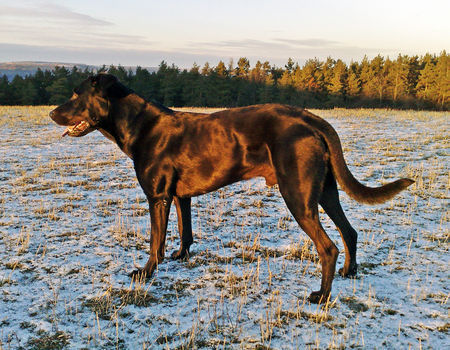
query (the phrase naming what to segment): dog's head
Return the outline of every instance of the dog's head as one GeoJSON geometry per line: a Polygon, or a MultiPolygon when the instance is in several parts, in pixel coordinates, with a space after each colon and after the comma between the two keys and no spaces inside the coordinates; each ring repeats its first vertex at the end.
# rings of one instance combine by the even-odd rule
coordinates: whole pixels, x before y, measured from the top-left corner
{"type": "Polygon", "coordinates": [[[90,77],[73,90],[73,95],[67,102],[59,106],[49,113],[52,120],[59,124],[67,127],[62,136],[68,135],[75,137],[81,137],[101,127],[105,124],[110,113],[111,104],[114,100],[124,98],[132,92],[120,82],[114,75],[101,73],[90,77]]]}

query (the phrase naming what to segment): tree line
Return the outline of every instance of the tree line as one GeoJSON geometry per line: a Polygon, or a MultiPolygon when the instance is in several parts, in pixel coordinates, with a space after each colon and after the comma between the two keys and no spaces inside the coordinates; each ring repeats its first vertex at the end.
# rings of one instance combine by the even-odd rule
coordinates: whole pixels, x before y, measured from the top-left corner
{"type": "Polygon", "coordinates": [[[202,67],[195,64],[189,69],[181,69],[173,64],[169,66],[164,60],[154,73],[139,66],[133,71],[120,66],[104,66],[96,71],[85,69],[57,67],[53,71],[37,69],[37,73],[23,77],[16,75],[10,82],[6,76],[0,77],[0,105],[53,105],[62,103],[72,95],[72,89],[89,76],[100,71],[116,75],[123,83],[148,100],[155,100],[167,106],[231,107],[273,102],[295,105],[308,108],[359,107],[371,107],[450,110],[450,55],[443,51],[439,56],[428,54],[421,56],[400,55],[394,60],[379,55],[371,59],[364,57],[363,61],[346,63],[339,59],[328,58],[324,61],[317,59],[309,59],[301,66],[290,58],[284,67],[277,67],[267,62],[258,61],[252,68],[249,60],[242,56],[235,65],[232,60],[226,65],[222,60],[215,66],[210,66],[208,62],[202,67]]]}

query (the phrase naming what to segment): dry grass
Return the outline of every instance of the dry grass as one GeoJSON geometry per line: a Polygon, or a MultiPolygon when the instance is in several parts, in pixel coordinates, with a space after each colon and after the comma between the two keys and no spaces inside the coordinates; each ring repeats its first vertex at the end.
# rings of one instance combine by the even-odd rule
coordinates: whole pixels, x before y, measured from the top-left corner
{"type": "MultiPolygon", "coordinates": [[[[147,260],[149,240],[148,206],[134,176],[133,165],[108,141],[94,134],[81,139],[59,139],[60,129],[52,124],[47,116],[50,107],[0,107],[2,170],[0,174],[0,283],[2,290],[0,325],[0,348],[58,349],[62,348],[259,349],[297,348],[313,349],[378,348],[436,348],[448,339],[448,295],[447,279],[449,238],[447,205],[450,185],[448,162],[449,118],[445,113],[427,112],[364,110],[315,111],[330,120],[341,136],[349,166],[356,177],[373,187],[403,175],[417,181],[409,190],[383,206],[361,206],[342,195],[342,202],[350,220],[359,233],[358,252],[359,276],[354,279],[335,278],[332,297],[324,306],[311,305],[307,300],[310,291],[317,288],[321,270],[317,253],[308,237],[302,233],[282,202],[276,187],[266,188],[263,179],[240,183],[192,200],[195,242],[189,261],[164,261],[151,281],[130,281],[126,273],[147,260]]],[[[167,238],[168,256],[179,244],[175,213],[172,209],[167,238]]],[[[324,227],[343,253],[339,236],[330,220],[321,212],[324,227]]],[[[337,268],[344,262],[342,253],[337,268]]]]}

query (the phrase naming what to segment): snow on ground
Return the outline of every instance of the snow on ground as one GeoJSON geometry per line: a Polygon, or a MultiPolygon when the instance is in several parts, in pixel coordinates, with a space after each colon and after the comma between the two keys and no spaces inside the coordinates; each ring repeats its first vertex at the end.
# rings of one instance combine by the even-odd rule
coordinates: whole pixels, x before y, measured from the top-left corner
{"type": "MultiPolygon", "coordinates": [[[[143,265],[148,257],[149,223],[146,199],[136,181],[131,161],[98,132],[79,139],[58,137],[63,130],[46,118],[49,108],[2,108],[0,112],[0,349],[118,348],[187,349],[195,348],[246,349],[319,349],[326,348],[409,349],[449,349],[449,228],[448,224],[450,115],[446,113],[372,110],[345,110],[315,111],[333,124],[341,136],[347,161],[354,175],[363,182],[373,186],[405,176],[416,180],[415,184],[388,203],[376,206],[360,205],[341,192],[341,201],[349,220],[359,233],[358,252],[359,271],[356,279],[334,278],[331,302],[324,306],[311,305],[305,298],[319,287],[321,272],[316,251],[287,210],[276,188],[267,188],[262,178],[238,183],[215,192],[193,199],[193,222],[195,239],[190,260],[185,262],[165,260],[150,282],[132,284],[127,274],[137,265],[143,265]]],[[[172,208],[167,240],[167,255],[179,247],[176,216],[172,208]]],[[[338,269],[344,262],[343,246],[333,223],[322,213],[323,225],[340,250],[338,269]]]]}

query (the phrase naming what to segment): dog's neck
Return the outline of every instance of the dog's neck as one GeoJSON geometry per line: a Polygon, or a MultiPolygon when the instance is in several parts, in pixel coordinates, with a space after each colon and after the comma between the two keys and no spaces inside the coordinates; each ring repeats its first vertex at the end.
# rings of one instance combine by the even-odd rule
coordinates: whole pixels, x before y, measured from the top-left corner
{"type": "Polygon", "coordinates": [[[120,100],[120,103],[111,103],[111,107],[108,122],[98,129],[103,135],[117,144],[123,152],[133,159],[132,146],[140,135],[143,129],[147,130],[162,116],[173,113],[170,109],[164,107],[157,104],[145,101],[144,99],[135,94],[132,94],[120,100]]]}

